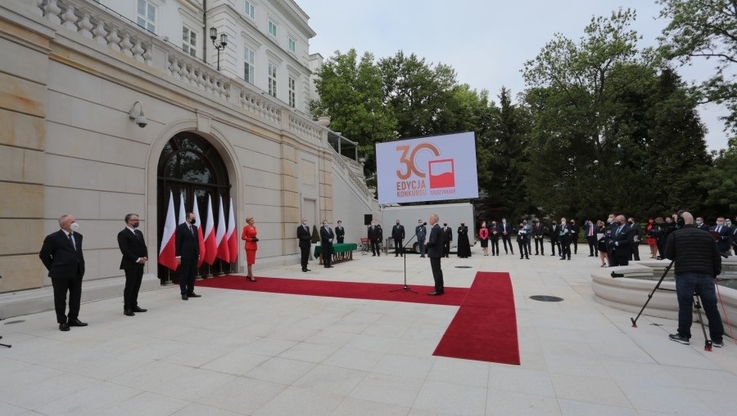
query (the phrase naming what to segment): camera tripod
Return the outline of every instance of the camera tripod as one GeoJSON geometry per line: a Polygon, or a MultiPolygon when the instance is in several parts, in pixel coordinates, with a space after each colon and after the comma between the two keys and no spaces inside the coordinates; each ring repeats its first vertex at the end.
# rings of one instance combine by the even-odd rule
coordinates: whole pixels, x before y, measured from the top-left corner
{"type": "MultiPolygon", "coordinates": [[[[694,300],[693,304],[698,316],[698,321],[701,326],[705,341],[704,351],[712,351],[713,344],[711,339],[707,336],[706,327],[701,312],[702,307],[699,295],[695,292],[693,295],[694,300]]],[[[638,314],[635,318],[631,318],[632,327],[637,328],[637,321],[648,304],[656,290],[659,290],[661,284],[668,273],[668,272],[675,262],[672,260],[668,266],[667,266],[658,282],[651,292],[648,294],[648,298],[638,314]]],[[[613,271],[612,276],[613,278],[622,277],[625,275],[619,274],[615,274],[613,271]]],[[[668,291],[676,291],[672,289],[661,289],[668,291]]]]}
{"type": "MultiPolygon", "coordinates": [[[[0,346],[10,348],[13,346],[9,344],[0,343],[0,346]]],[[[2,336],[0,336],[0,339],[2,339],[2,336]]]]}

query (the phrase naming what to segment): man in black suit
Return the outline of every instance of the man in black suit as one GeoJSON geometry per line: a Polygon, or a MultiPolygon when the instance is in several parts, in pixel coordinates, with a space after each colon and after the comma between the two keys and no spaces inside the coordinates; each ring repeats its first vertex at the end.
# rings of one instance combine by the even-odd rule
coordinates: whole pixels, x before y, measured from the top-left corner
{"type": "Polygon", "coordinates": [[[590,253],[589,257],[594,257],[595,255],[594,253],[598,251],[597,244],[597,230],[593,221],[586,220],[584,225],[585,229],[585,235],[587,242],[589,246],[590,253]]]}
{"type": "Polygon", "coordinates": [[[342,221],[338,219],[335,229],[335,233],[338,245],[344,243],[345,230],[343,226],[342,225],[342,221]]]}
{"type": "Polygon", "coordinates": [[[301,225],[297,227],[297,237],[299,241],[299,245],[301,254],[301,262],[302,272],[307,272],[311,270],[307,268],[309,257],[309,252],[311,245],[311,234],[307,222],[307,218],[302,218],[302,221],[301,225]]]}
{"type": "Polygon", "coordinates": [[[453,233],[452,228],[448,227],[447,223],[444,223],[442,228],[443,236],[443,256],[447,258],[449,255],[451,243],[453,239],[453,233]]]}
{"type": "Polygon", "coordinates": [[[176,230],[176,256],[178,267],[180,289],[182,300],[187,300],[190,298],[202,297],[194,292],[194,284],[197,271],[197,265],[199,258],[199,239],[194,213],[188,212],[185,222],[179,225],[176,230]]]}
{"type": "Polygon", "coordinates": [[[611,249],[610,266],[627,266],[631,257],[633,240],[634,242],[633,230],[626,222],[624,216],[620,214],[616,216],[611,228],[612,230],[611,236],[609,242],[611,249]]]}
{"type": "Polygon", "coordinates": [[[544,239],[543,241],[544,233],[544,227],[537,218],[533,220],[532,235],[535,242],[535,251],[536,249],[535,255],[544,255],[544,239]]]}
{"type": "Polygon", "coordinates": [[[86,326],[89,324],[79,321],[78,316],[80,308],[82,281],[85,270],[85,263],[82,250],[83,236],[76,231],[79,226],[72,215],[62,215],[58,221],[61,229],[46,236],[39,255],[41,260],[48,271],[48,275],[52,281],[55,309],[60,331],[69,331],[71,326],[86,326]],[[66,310],[66,295],[69,291],[69,312],[67,317],[66,310]]]}
{"type": "Polygon", "coordinates": [[[571,232],[571,242],[573,246],[573,254],[577,254],[577,249],[579,236],[579,232],[580,230],[574,219],[571,219],[569,223],[569,227],[571,232]]]}
{"type": "Polygon", "coordinates": [[[147,249],[142,232],[137,229],[140,223],[138,214],[131,213],[125,216],[126,228],[119,232],[117,237],[118,245],[123,257],[119,268],[125,271],[125,275],[126,281],[124,291],[124,315],[129,316],[134,316],[136,312],[146,312],[147,310],[138,306],[138,295],[142,281],[144,266],[147,261],[147,249]]]}
{"type": "Polygon", "coordinates": [[[633,261],[640,261],[639,251],[639,247],[641,240],[641,234],[642,236],[641,228],[638,223],[635,222],[633,217],[629,217],[627,221],[629,226],[632,230],[632,250],[631,248],[632,256],[633,261]]]}
{"type": "Polygon", "coordinates": [[[556,221],[554,219],[550,226],[549,231],[550,235],[551,249],[552,253],[551,256],[555,256],[556,246],[560,255],[561,249],[559,241],[559,228],[556,221]]]}
{"type": "Polygon", "coordinates": [[[369,239],[372,251],[372,256],[377,256],[377,253],[380,257],[380,243],[382,239],[382,231],[375,221],[372,221],[369,227],[368,232],[368,239],[369,239]]]}
{"type": "Polygon", "coordinates": [[[710,231],[715,238],[719,252],[725,257],[729,256],[730,244],[730,232],[729,228],[725,224],[725,217],[718,217],[717,221],[715,226],[711,227],[710,231]]]}
{"type": "Polygon", "coordinates": [[[513,247],[511,241],[511,236],[512,232],[511,225],[507,222],[505,218],[502,218],[502,224],[498,227],[501,233],[504,249],[505,247],[505,254],[509,254],[509,251],[511,251],[511,254],[514,255],[513,247]],[[509,244],[509,249],[507,248],[507,244],[509,244]]]}
{"type": "Polygon", "coordinates": [[[320,230],[321,240],[321,246],[322,250],[323,262],[325,268],[334,268],[331,264],[332,256],[334,235],[333,231],[329,226],[327,220],[323,220],[323,225],[320,230]]]}
{"type": "Polygon", "coordinates": [[[444,288],[443,273],[441,267],[441,258],[443,254],[442,245],[442,232],[441,227],[437,224],[439,217],[435,214],[431,214],[429,218],[429,222],[431,226],[429,237],[426,245],[427,249],[427,254],[430,259],[431,269],[433,274],[434,284],[434,291],[428,294],[432,296],[438,296],[444,294],[444,288]]]}
{"type": "Polygon", "coordinates": [[[395,225],[392,229],[392,238],[394,243],[395,253],[395,258],[399,255],[403,256],[403,241],[405,238],[405,231],[404,226],[400,224],[400,220],[397,218],[395,225]]]}

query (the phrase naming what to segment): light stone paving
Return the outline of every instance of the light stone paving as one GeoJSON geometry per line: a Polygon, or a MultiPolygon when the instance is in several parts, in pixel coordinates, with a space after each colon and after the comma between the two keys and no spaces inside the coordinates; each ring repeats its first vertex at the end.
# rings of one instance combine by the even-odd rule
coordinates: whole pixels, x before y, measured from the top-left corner
{"type": "MultiPolygon", "coordinates": [[[[446,286],[469,287],[477,271],[505,271],[511,273],[518,323],[521,365],[517,366],[431,356],[458,307],[276,294],[205,288],[195,290],[203,297],[183,302],[176,285],[142,293],[139,303],[150,311],[129,318],[122,314],[122,297],[82,304],[80,318],[90,326],[60,333],[52,311],[0,320],[1,342],[14,344],[11,349],[0,349],[0,415],[148,416],[271,415],[643,415],[734,415],[737,408],[737,344],[725,337],[725,347],[705,353],[700,327],[694,323],[692,345],[686,346],[669,341],[667,335],[675,331],[676,321],[641,316],[638,328],[631,328],[631,314],[600,304],[592,296],[590,273],[601,264],[583,246],[571,261],[561,261],[549,254],[521,261],[517,255],[483,256],[476,245],[471,259],[443,259],[446,286]],[[544,303],[528,299],[533,295],[551,295],[565,298],[561,303],[544,303]]],[[[403,261],[392,254],[375,257],[355,253],[354,260],[326,270],[311,261],[309,273],[301,273],[298,265],[257,271],[256,276],[391,283],[403,286],[403,261]]],[[[428,260],[412,254],[407,259],[407,285],[433,285],[428,260]]]]}

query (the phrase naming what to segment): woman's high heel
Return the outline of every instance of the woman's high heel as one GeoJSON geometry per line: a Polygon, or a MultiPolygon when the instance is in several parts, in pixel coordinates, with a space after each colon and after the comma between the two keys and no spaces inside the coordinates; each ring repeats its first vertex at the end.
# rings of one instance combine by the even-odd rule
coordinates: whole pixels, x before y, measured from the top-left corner
{"type": "Polygon", "coordinates": [[[256,280],[252,275],[250,276],[246,276],[249,281],[256,282],[256,280]]]}

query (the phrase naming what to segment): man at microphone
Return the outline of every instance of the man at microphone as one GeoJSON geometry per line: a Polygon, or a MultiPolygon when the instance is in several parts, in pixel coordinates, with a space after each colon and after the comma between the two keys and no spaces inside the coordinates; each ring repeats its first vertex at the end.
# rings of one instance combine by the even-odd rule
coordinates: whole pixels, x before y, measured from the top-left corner
{"type": "Polygon", "coordinates": [[[690,343],[693,314],[692,310],[694,293],[699,296],[705,313],[708,320],[712,346],[722,348],[724,329],[717,306],[714,278],[721,273],[721,255],[714,239],[710,233],[695,227],[693,216],[688,212],[681,212],[684,226],[670,234],[666,242],[665,257],[674,261],[677,297],[679,308],[677,333],[668,335],[672,341],[687,345],[690,343]]]}
{"type": "Polygon", "coordinates": [[[441,267],[441,258],[443,254],[442,242],[443,240],[441,227],[437,223],[439,218],[437,214],[430,214],[429,221],[431,225],[430,235],[427,244],[427,253],[430,260],[431,268],[433,275],[434,283],[434,291],[429,293],[430,296],[438,296],[444,294],[444,288],[443,273],[441,267]]]}

